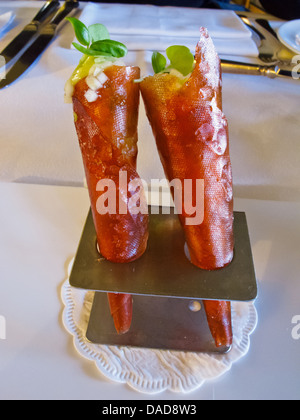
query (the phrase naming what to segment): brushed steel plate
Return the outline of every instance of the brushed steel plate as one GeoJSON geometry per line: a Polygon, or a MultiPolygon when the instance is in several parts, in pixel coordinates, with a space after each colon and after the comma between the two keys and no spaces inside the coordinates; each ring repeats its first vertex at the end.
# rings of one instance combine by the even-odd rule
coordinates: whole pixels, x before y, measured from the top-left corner
{"type": "Polygon", "coordinates": [[[248,230],[245,212],[234,212],[235,255],[232,263],[223,269],[210,271],[200,269],[191,264],[184,251],[185,243],[184,234],[176,214],[150,214],[149,229],[149,240],[147,249],[143,256],[134,262],[122,264],[111,263],[100,256],[97,250],[97,241],[91,211],[88,215],[76,255],[70,277],[70,285],[77,288],[102,292],[121,292],[136,295],[212,300],[250,301],[257,297],[257,285],[248,230]]]}
{"type": "MultiPolygon", "coordinates": [[[[210,332],[206,318],[204,307],[202,306],[199,312],[193,312],[189,307],[191,300],[179,298],[168,298],[137,295],[133,295],[133,317],[131,327],[128,333],[121,335],[117,334],[111,317],[106,293],[95,292],[95,295],[86,336],[89,341],[95,344],[110,345],[116,345],[167,350],[218,353],[224,354],[230,351],[231,347],[216,347],[210,332]]],[[[196,300],[201,304],[203,301],[196,300]]]]}

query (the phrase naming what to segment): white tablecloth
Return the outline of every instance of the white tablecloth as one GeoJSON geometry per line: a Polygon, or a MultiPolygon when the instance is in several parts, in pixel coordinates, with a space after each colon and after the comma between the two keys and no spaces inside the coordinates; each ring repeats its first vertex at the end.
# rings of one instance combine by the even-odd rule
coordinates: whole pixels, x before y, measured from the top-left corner
{"type": "Polygon", "coordinates": [[[299,399],[300,379],[299,349],[300,343],[292,334],[297,325],[293,324],[294,317],[300,315],[299,306],[300,285],[299,278],[300,265],[299,252],[300,222],[300,205],[295,203],[237,199],[234,209],[246,212],[248,221],[259,292],[255,305],[258,312],[258,325],[252,336],[248,354],[227,373],[217,380],[209,381],[198,390],[188,394],[176,393],[168,391],[150,396],[138,393],[125,385],[107,380],[101,375],[92,362],[81,357],[73,347],[72,338],[62,326],[62,303],[60,297],[61,286],[66,278],[68,265],[76,250],[89,207],[88,190],[81,188],[0,183],[0,210],[1,230],[0,253],[0,316],[6,319],[6,340],[0,339],[0,399],[96,399],[100,400],[121,399],[131,401],[141,399],[244,399],[299,399]]]}
{"type": "Polygon", "coordinates": [[[94,3],[90,3],[82,10],[81,19],[87,26],[98,22],[101,15],[101,22],[108,28],[112,39],[125,43],[130,50],[154,50],[163,51],[171,45],[182,44],[194,51],[199,38],[199,27],[203,26],[207,28],[219,54],[242,55],[257,57],[258,53],[257,47],[251,36],[251,32],[237,16],[235,12],[228,10],[217,10],[203,9],[167,7],[159,7],[151,5],[94,3]]]}
{"type": "MultiPolygon", "coordinates": [[[[97,372],[92,365],[77,354],[61,322],[60,288],[66,277],[67,261],[75,254],[89,206],[87,191],[83,186],[84,176],[80,152],[74,127],[72,108],[63,101],[64,85],[78,61],[80,55],[69,48],[74,35],[70,25],[65,25],[57,38],[25,76],[12,86],[0,91],[0,211],[1,229],[0,252],[0,323],[6,319],[6,339],[2,339],[0,328],[0,399],[144,399],[144,396],[123,385],[108,381],[97,372]]],[[[300,171],[299,108],[300,83],[292,80],[271,80],[261,77],[223,74],[224,109],[229,121],[235,195],[235,210],[246,211],[259,287],[257,305],[259,324],[251,340],[251,348],[246,357],[222,378],[208,383],[199,390],[187,395],[166,392],[150,398],[161,399],[299,399],[300,380],[299,343],[293,322],[300,315],[299,304],[300,171]]],[[[139,146],[138,169],[141,177],[147,181],[164,178],[163,172],[150,128],[141,103],[139,126],[139,146]]],[[[0,39],[0,51],[36,13],[41,2],[0,2],[0,9],[18,6],[12,27],[0,39]]],[[[127,63],[140,65],[143,74],[149,73],[151,51],[129,51],[127,63]]]]}
{"type": "MultiPolygon", "coordinates": [[[[64,85],[77,63],[81,54],[69,49],[74,36],[71,25],[66,25],[60,30],[60,35],[46,51],[28,73],[11,86],[0,91],[0,128],[0,180],[6,181],[64,185],[82,185],[84,177],[80,153],[75,132],[71,106],[63,103],[64,85]]],[[[235,193],[237,197],[283,200],[300,200],[300,168],[299,161],[300,151],[299,130],[300,124],[299,107],[300,85],[298,81],[277,79],[273,80],[263,77],[223,74],[223,94],[224,110],[229,120],[231,153],[233,169],[235,193]]],[[[152,133],[141,102],[141,109],[139,123],[139,148],[138,165],[140,176],[148,182],[153,178],[164,178],[152,133]]],[[[0,40],[0,50],[33,15],[36,10],[31,7],[24,7],[38,2],[22,2],[21,12],[17,10],[16,26],[0,40]]],[[[127,57],[128,64],[139,64],[144,75],[151,71],[150,61],[151,51],[130,51],[127,57]]],[[[8,2],[0,2],[0,7],[8,2]]]]}

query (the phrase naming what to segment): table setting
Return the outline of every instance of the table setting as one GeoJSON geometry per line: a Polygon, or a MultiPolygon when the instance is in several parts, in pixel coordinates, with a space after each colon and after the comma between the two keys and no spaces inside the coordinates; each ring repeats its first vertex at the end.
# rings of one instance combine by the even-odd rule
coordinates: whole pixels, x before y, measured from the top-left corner
{"type": "MultiPolygon", "coordinates": [[[[182,7],[66,1],[17,1],[0,1],[0,101],[1,105],[0,212],[2,224],[0,270],[2,281],[0,300],[0,399],[128,400],[132,402],[140,400],[271,399],[298,399],[300,386],[299,344],[299,257],[300,211],[299,76],[300,48],[298,44],[299,21],[284,21],[268,14],[182,7]],[[154,255],[161,270],[155,271],[142,259],[130,264],[132,278],[146,278],[138,290],[128,282],[129,290],[119,290],[118,277],[127,278],[127,270],[107,264],[108,279],[116,278],[116,288],[85,277],[102,259],[94,248],[86,264],[89,246],[84,243],[86,232],[93,229],[89,186],[75,129],[72,105],[64,97],[65,87],[83,54],[74,47],[77,41],[69,16],[78,19],[87,27],[100,23],[106,27],[112,39],[127,46],[126,66],[139,66],[141,81],[153,72],[153,51],[163,53],[170,45],[185,45],[196,58],[200,27],[207,28],[221,61],[223,113],[227,116],[233,179],[234,210],[237,248],[233,262],[240,272],[219,270],[217,275],[226,284],[236,277],[237,283],[227,296],[225,286],[216,292],[207,288],[202,299],[232,300],[233,343],[227,350],[205,350],[212,340],[204,318],[203,301],[187,277],[180,287],[180,263],[193,278],[193,270],[183,264],[172,247],[162,240],[154,255]],[[99,297],[107,292],[132,293],[136,299],[136,310],[142,313],[151,304],[149,311],[155,320],[145,320],[151,336],[143,336],[137,321],[133,321],[131,338],[101,343],[92,338],[100,332],[94,329],[93,318],[108,324],[113,322],[99,297]],[[210,338],[205,342],[189,336],[183,325],[185,300],[189,306],[187,322],[210,338]],[[166,332],[158,314],[176,302],[181,317],[179,321],[175,311],[166,332]],[[173,325],[186,334],[183,344],[167,334],[173,325]],[[169,252],[174,262],[163,269],[160,258],[163,252],[169,252]],[[180,290],[166,284],[158,292],[152,274],[160,285],[169,276],[180,290]],[[200,313],[203,319],[198,325],[194,318],[200,313]],[[75,276],[82,269],[84,281],[75,276]]],[[[148,206],[175,209],[149,120],[149,109],[140,99],[137,124],[138,140],[137,171],[146,190],[148,206]]],[[[167,236],[181,225],[170,215],[161,218],[154,211],[150,236],[155,243],[159,225],[167,236]]],[[[207,282],[214,282],[213,273],[207,282]]]]}

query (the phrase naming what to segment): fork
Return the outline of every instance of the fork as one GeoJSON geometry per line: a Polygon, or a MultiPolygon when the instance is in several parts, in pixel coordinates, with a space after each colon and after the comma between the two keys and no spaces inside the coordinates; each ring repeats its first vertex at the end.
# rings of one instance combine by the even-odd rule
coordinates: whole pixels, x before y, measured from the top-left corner
{"type": "Polygon", "coordinates": [[[257,45],[259,53],[258,58],[263,62],[269,64],[274,64],[278,62],[279,61],[277,57],[276,50],[276,49],[269,45],[267,40],[265,36],[256,28],[252,25],[247,17],[242,15],[239,15],[239,16],[243,22],[254,34],[259,37],[259,41],[255,36],[253,38],[257,45]]]}

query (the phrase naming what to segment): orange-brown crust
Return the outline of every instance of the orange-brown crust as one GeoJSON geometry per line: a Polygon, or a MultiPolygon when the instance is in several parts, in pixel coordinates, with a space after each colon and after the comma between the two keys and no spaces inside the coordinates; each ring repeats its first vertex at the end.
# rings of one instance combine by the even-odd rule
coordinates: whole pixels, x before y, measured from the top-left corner
{"type": "MultiPolygon", "coordinates": [[[[76,115],[75,124],[82,156],[90,198],[93,217],[100,251],[103,257],[115,263],[127,263],[140,257],[146,251],[148,236],[148,214],[130,214],[129,203],[135,191],[128,191],[128,183],[133,180],[140,180],[136,169],[137,147],[137,130],[139,99],[139,86],[133,81],[141,76],[138,67],[111,66],[105,69],[105,73],[108,78],[104,86],[97,91],[98,97],[95,102],[88,102],[85,96],[88,88],[85,78],[76,84],[73,96],[73,110],[76,115]],[[98,184],[102,180],[112,180],[116,188],[116,213],[99,214],[97,207],[97,200],[105,191],[99,191],[98,184]],[[126,209],[126,214],[119,214],[119,198],[121,196],[126,209]],[[119,183],[120,172],[125,172],[127,177],[127,184],[119,183]]],[[[117,331],[124,333],[129,329],[132,315],[132,299],[130,295],[124,294],[108,294],[110,306],[114,308],[112,314],[114,318],[117,331]]]]}
{"type": "MultiPolygon", "coordinates": [[[[204,180],[204,221],[199,225],[189,226],[185,223],[187,214],[183,213],[179,216],[184,227],[192,262],[200,268],[211,270],[223,267],[231,262],[233,257],[233,206],[231,166],[229,154],[228,133],[227,121],[221,110],[217,105],[220,101],[220,81],[217,86],[207,87],[200,71],[203,66],[199,45],[196,56],[197,61],[196,66],[190,78],[182,87],[178,86],[178,78],[171,74],[159,74],[145,79],[141,84],[141,90],[147,114],[152,127],[160,157],[168,180],[179,179],[183,186],[186,179],[197,180],[204,180]]],[[[193,194],[191,201],[196,198],[193,194]]]]}
{"type": "Polygon", "coordinates": [[[217,347],[225,346],[226,347],[231,347],[233,340],[232,326],[231,311],[231,303],[228,301],[203,301],[209,327],[214,340],[217,347]]]}
{"type": "MultiPolygon", "coordinates": [[[[147,115],[152,128],[165,174],[169,181],[180,179],[182,187],[186,179],[193,180],[194,188],[190,197],[190,205],[195,199],[195,180],[204,180],[204,222],[196,225],[186,225],[186,219],[188,214],[183,211],[179,216],[183,227],[192,263],[202,269],[213,270],[223,268],[232,261],[234,244],[233,231],[233,203],[231,166],[229,154],[228,131],[227,121],[222,111],[221,80],[221,72],[220,61],[206,30],[201,29],[201,38],[196,50],[196,60],[195,67],[191,75],[185,83],[181,83],[177,76],[172,74],[158,74],[144,79],[141,83],[141,90],[147,115]]],[[[218,344],[227,345],[231,342],[232,337],[230,333],[231,317],[230,305],[218,303],[218,320],[219,324],[214,321],[216,304],[206,304],[209,324],[213,326],[213,333],[218,344]]],[[[183,194],[182,208],[184,209],[186,202],[183,194]]]]}
{"type": "Polygon", "coordinates": [[[133,215],[129,212],[128,203],[134,192],[128,191],[128,185],[119,184],[120,171],[126,172],[128,182],[139,178],[136,168],[137,146],[137,129],[139,98],[139,89],[137,84],[132,82],[139,77],[139,68],[112,66],[104,70],[109,79],[103,88],[98,91],[98,99],[94,102],[89,103],[85,98],[85,94],[88,89],[85,80],[81,80],[75,87],[73,98],[73,107],[77,118],[75,124],[81,149],[96,231],[101,254],[110,261],[119,263],[132,261],[140,257],[146,249],[148,236],[148,215],[142,214],[133,215]],[[96,208],[97,200],[101,194],[97,189],[98,182],[105,179],[113,180],[116,187],[116,214],[99,214],[96,208]],[[119,195],[127,205],[127,214],[119,214],[119,195]]]}
{"type": "Polygon", "coordinates": [[[123,334],[129,331],[131,325],[132,319],[132,297],[130,294],[108,293],[108,300],[111,314],[113,318],[115,328],[118,334],[123,334]]]}

